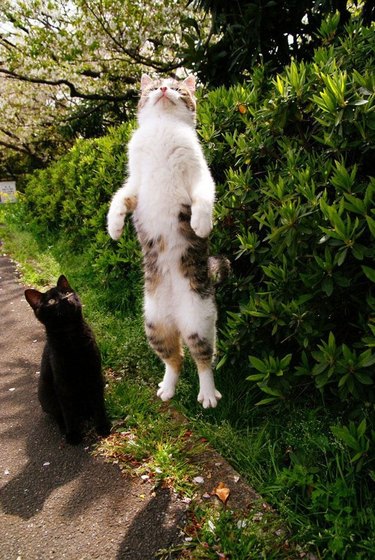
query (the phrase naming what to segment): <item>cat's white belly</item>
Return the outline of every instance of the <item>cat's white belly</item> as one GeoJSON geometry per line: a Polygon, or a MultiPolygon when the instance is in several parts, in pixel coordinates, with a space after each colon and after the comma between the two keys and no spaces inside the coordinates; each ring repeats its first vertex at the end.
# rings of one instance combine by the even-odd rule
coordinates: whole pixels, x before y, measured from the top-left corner
{"type": "Polygon", "coordinates": [[[161,236],[171,240],[178,235],[178,217],[182,209],[186,205],[190,207],[192,202],[185,184],[185,179],[181,173],[174,173],[169,170],[164,170],[159,168],[155,168],[142,173],[142,182],[139,189],[135,216],[144,230],[152,239],[161,236]]]}

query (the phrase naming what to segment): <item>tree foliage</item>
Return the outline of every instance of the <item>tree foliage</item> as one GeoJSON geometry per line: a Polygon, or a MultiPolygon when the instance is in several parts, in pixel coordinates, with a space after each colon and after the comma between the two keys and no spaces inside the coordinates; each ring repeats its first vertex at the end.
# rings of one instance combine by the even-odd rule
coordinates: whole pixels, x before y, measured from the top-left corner
{"type": "Polygon", "coordinates": [[[349,20],[352,13],[362,18],[365,25],[369,25],[375,18],[375,10],[372,0],[365,0],[361,2],[348,2],[344,0],[261,0],[257,1],[241,0],[230,2],[223,0],[190,0],[193,5],[212,14],[212,30],[208,41],[197,40],[185,57],[195,67],[202,80],[216,86],[233,84],[243,78],[246,71],[250,71],[255,63],[270,63],[273,69],[279,70],[288,63],[291,57],[298,59],[311,59],[315,48],[319,42],[317,35],[322,22],[328,15],[337,13],[340,17],[339,24],[342,28],[349,20]]]}
{"type": "MultiPolygon", "coordinates": [[[[9,150],[13,150],[35,164],[48,161],[54,149],[60,143],[66,149],[66,141],[77,135],[94,136],[103,134],[111,124],[118,123],[131,117],[137,95],[136,86],[143,71],[171,74],[177,72],[182,65],[181,46],[184,40],[184,21],[193,11],[181,0],[101,0],[94,2],[79,0],[68,2],[64,0],[3,0],[1,5],[2,21],[0,25],[0,83],[1,93],[0,142],[4,149],[0,164],[8,162],[9,150]],[[45,149],[44,140],[50,138],[50,149],[45,149]]],[[[196,13],[195,17],[201,29],[205,28],[206,17],[196,13]]]]}

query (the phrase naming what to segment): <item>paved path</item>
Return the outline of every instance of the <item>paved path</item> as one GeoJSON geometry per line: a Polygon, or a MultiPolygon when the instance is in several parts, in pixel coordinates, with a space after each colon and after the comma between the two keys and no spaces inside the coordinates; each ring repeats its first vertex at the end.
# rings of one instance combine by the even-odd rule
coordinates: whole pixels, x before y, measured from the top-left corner
{"type": "Polygon", "coordinates": [[[179,526],[183,520],[185,508],[167,489],[152,495],[149,484],[142,484],[140,480],[123,477],[117,468],[91,456],[88,449],[83,446],[74,447],[65,444],[54,424],[42,413],[37,398],[36,391],[39,362],[44,341],[44,332],[23,296],[24,287],[18,281],[15,267],[7,257],[0,255],[0,524],[0,560],[153,560],[157,550],[179,541],[179,526]]]}

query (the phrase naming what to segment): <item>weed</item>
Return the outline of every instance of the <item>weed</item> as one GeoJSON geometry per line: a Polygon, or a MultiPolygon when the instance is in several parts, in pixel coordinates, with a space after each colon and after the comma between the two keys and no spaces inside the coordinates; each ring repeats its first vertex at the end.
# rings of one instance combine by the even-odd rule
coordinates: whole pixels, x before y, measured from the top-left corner
{"type": "MultiPolygon", "coordinates": [[[[272,560],[279,559],[296,558],[296,549],[289,541],[288,533],[278,517],[265,503],[254,503],[249,512],[241,512],[202,506],[190,511],[187,524],[184,530],[185,536],[184,544],[173,550],[179,560],[212,560],[223,559],[248,560],[252,558],[272,560]]],[[[163,550],[158,557],[163,558],[163,550]]]]}

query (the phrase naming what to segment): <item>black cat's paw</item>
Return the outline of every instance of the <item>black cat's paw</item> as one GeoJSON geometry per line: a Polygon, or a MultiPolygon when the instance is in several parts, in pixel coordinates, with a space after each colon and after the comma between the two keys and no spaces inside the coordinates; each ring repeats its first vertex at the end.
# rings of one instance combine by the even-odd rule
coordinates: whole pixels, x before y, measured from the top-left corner
{"type": "Polygon", "coordinates": [[[66,442],[71,445],[77,445],[81,443],[82,441],[82,434],[79,432],[67,432],[65,438],[66,436],[66,442]]]}
{"type": "Polygon", "coordinates": [[[96,430],[97,434],[103,437],[107,437],[110,434],[111,430],[111,425],[109,421],[102,423],[96,426],[96,430]]]}

